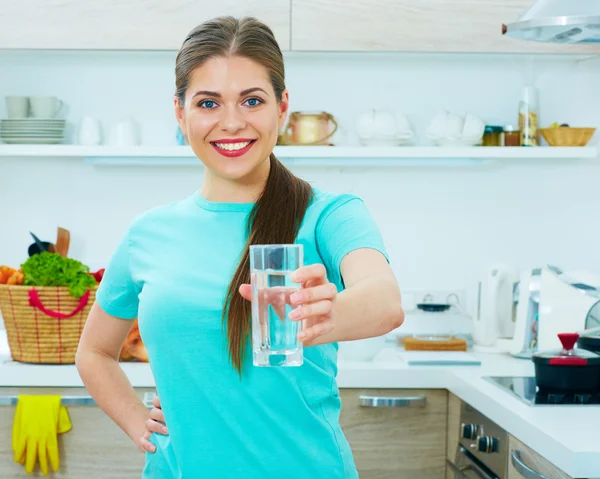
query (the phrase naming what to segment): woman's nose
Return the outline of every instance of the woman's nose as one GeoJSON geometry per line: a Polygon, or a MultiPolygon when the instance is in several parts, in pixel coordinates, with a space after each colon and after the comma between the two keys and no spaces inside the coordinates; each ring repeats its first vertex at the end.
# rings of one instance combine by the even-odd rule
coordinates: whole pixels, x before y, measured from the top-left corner
{"type": "Polygon", "coordinates": [[[246,122],[241,113],[236,106],[228,106],[222,109],[223,114],[220,120],[220,126],[222,130],[231,133],[235,133],[245,127],[246,122]]]}

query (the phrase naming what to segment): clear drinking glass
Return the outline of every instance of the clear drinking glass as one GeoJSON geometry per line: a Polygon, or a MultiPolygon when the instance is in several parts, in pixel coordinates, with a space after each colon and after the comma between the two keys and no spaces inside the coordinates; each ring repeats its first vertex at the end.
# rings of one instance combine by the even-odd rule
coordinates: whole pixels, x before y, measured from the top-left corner
{"type": "Polygon", "coordinates": [[[287,316],[295,307],[291,305],[290,296],[301,289],[301,285],[291,281],[290,274],[295,270],[303,266],[303,245],[284,244],[282,245],[250,245],[250,262],[252,293],[252,331],[253,365],[258,366],[300,366],[303,362],[303,344],[296,338],[302,327],[302,321],[293,321],[287,316]]]}

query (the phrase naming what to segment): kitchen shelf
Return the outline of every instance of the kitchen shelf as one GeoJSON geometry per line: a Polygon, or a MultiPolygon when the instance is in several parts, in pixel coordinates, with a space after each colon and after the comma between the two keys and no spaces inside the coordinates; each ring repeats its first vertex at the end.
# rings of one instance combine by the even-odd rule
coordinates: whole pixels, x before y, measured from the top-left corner
{"type": "MultiPolygon", "coordinates": [[[[523,159],[565,159],[597,159],[598,153],[597,147],[548,147],[526,148],[504,147],[382,147],[360,146],[356,147],[328,146],[277,146],[274,151],[278,158],[289,165],[324,167],[412,166],[463,166],[483,164],[496,160],[523,159]]],[[[87,164],[113,166],[202,166],[189,146],[146,146],[124,147],[64,145],[0,145],[0,157],[63,157],[82,158],[87,164]]]]}

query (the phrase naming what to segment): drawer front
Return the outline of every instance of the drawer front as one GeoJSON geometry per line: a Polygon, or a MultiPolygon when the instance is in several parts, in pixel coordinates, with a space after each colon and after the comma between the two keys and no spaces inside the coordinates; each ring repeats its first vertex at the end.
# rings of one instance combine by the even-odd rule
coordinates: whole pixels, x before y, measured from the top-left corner
{"type": "MultiPolygon", "coordinates": [[[[139,479],[144,466],[145,456],[122,430],[96,405],[67,406],[72,424],[72,430],[58,436],[60,467],[58,472],[50,476],[63,479],[80,479],[87,476],[97,479],[139,479]]],[[[26,479],[34,477],[44,477],[37,465],[33,475],[25,474],[25,467],[13,461],[12,440],[12,430],[15,406],[0,406],[0,479],[26,479]]],[[[0,393],[0,403],[8,397],[12,397],[16,394],[58,394],[65,397],[89,396],[85,389],[29,389],[1,388],[0,393]]],[[[141,399],[146,390],[136,389],[141,399]]]]}
{"type": "Polygon", "coordinates": [[[441,390],[346,389],[341,390],[342,405],[340,423],[352,449],[355,462],[361,479],[440,479],[445,477],[447,402],[447,391],[441,390]]]}
{"type": "Polygon", "coordinates": [[[508,475],[509,479],[572,479],[572,478],[547,460],[515,438],[511,436],[509,440],[509,471],[508,475]]]}

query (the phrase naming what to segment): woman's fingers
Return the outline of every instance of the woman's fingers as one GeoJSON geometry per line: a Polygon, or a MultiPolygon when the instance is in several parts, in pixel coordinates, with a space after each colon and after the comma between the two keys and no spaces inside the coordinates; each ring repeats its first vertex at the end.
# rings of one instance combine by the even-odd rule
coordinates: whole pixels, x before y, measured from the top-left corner
{"type": "Polygon", "coordinates": [[[139,439],[139,444],[142,449],[142,450],[147,451],[151,453],[153,453],[156,451],[156,447],[149,441],[150,434],[148,431],[139,439]]]}
{"type": "Polygon", "coordinates": [[[333,304],[331,300],[323,300],[308,304],[293,310],[289,315],[290,319],[297,321],[300,320],[308,320],[322,316],[326,315],[330,315],[333,307],[333,304]]]}
{"type": "Polygon", "coordinates": [[[328,333],[334,328],[334,323],[330,316],[326,315],[314,320],[317,321],[304,329],[299,333],[299,339],[303,342],[309,342],[312,340],[328,333]]]}
{"type": "Polygon", "coordinates": [[[148,419],[146,422],[146,428],[149,433],[156,433],[164,435],[168,435],[168,430],[166,426],[162,423],[156,421],[152,419],[148,419]]]}
{"type": "Polygon", "coordinates": [[[292,305],[299,305],[305,303],[311,303],[322,300],[333,300],[337,295],[337,288],[332,282],[315,286],[304,288],[291,295],[290,300],[292,305]]]}
{"type": "Polygon", "coordinates": [[[291,281],[299,284],[303,284],[309,281],[311,281],[313,285],[319,284],[323,284],[327,282],[326,268],[321,264],[314,264],[302,267],[298,269],[291,273],[290,277],[291,281]]]}
{"type": "Polygon", "coordinates": [[[162,409],[154,408],[150,410],[150,418],[156,421],[160,422],[165,423],[164,413],[163,415],[162,409]]]}

